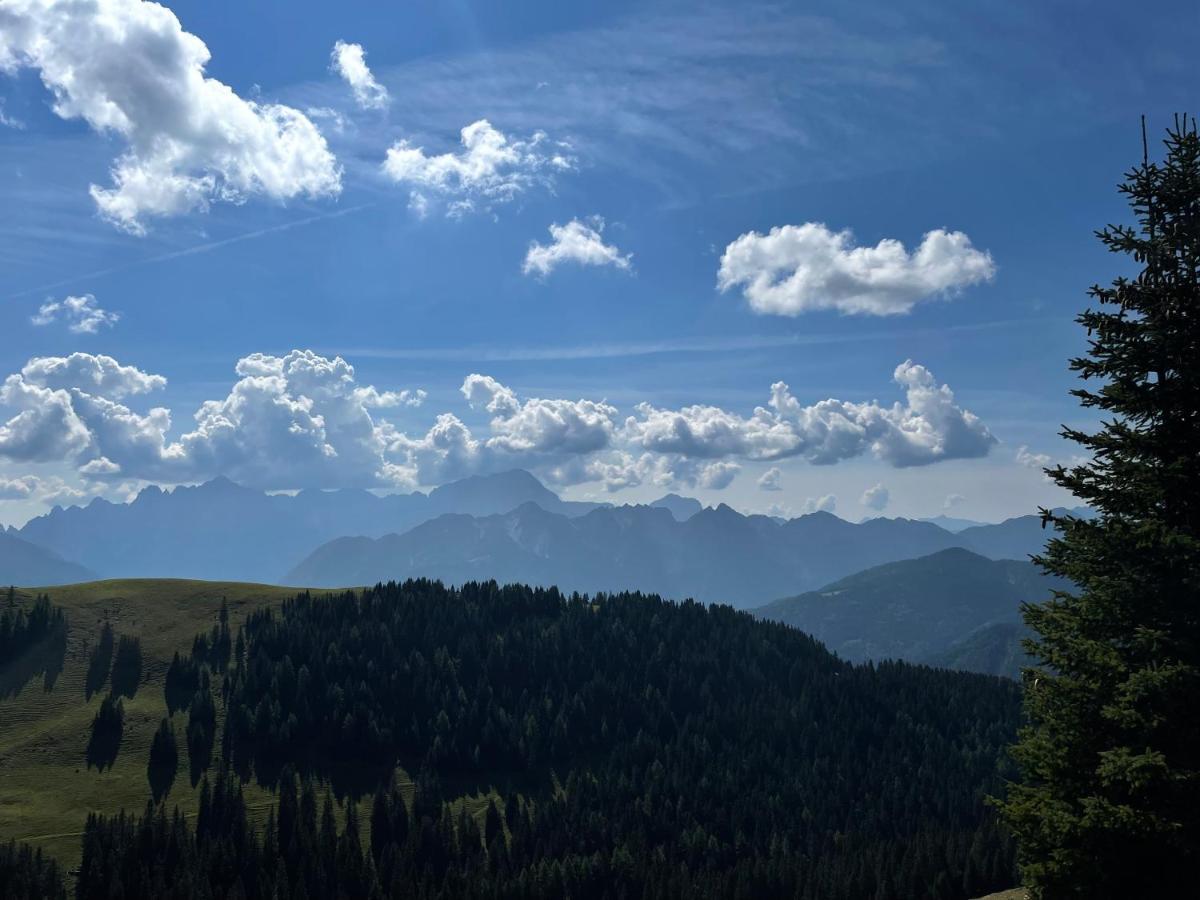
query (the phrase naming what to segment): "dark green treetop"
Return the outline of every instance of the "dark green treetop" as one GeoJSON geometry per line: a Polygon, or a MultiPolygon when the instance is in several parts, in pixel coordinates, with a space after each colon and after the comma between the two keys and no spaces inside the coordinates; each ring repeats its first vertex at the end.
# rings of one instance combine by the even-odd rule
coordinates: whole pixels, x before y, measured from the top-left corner
{"type": "Polygon", "coordinates": [[[1200,870],[1200,315],[1200,141],[1194,119],[1178,118],[1166,136],[1163,162],[1144,158],[1120,186],[1135,215],[1137,226],[1110,225],[1097,235],[1110,251],[1130,256],[1141,272],[1088,292],[1098,305],[1077,318],[1089,331],[1089,353],[1069,363],[1086,385],[1072,392],[1085,408],[1101,410],[1104,418],[1095,433],[1066,427],[1062,434],[1085,449],[1087,461],[1046,470],[1049,476],[1099,513],[1093,521],[1042,513],[1058,532],[1038,561],[1052,574],[1068,579],[1077,589],[1058,592],[1045,604],[1026,606],[1025,618],[1036,634],[1026,645],[1038,664],[1026,673],[1025,705],[1028,721],[1013,752],[1023,774],[999,808],[1016,836],[1025,884],[1037,898],[1189,896],[1200,870]]]}

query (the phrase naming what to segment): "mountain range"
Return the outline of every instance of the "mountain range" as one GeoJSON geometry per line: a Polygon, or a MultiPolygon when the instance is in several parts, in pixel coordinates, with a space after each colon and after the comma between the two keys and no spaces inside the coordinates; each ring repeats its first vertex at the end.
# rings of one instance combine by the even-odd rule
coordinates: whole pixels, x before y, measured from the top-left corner
{"type": "Polygon", "coordinates": [[[977,526],[955,535],[932,524],[905,519],[871,519],[856,525],[823,511],[783,521],[760,515],[743,515],[725,505],[700,510],[681,522],[669,508],[645,506],[606,507],[568,518],[530,502],[502,515],[476,517],[448,514],[401,533],[380,537],[341,537],[318,548],[284,577],[284,583],[320,587],[350,586],[423,575],[452,583],[486,579],[547,585],[580,592],[638,590],[752,608],[766,599],[809,591],[872,566],[929,555],[950,548],[968,549],[990,558],[1037,552],[1047,536],[1034,515],[1001,526],[977,526]]]}
{"type": "Polygon", "coordinates": [[[162,577],[274,582],[320,544],[346,534],[377,536],[407,530],[420,523],[447,513],[481,516],[509,511],[527,501],[566,517],[592,511],[598,504],[564,501],[524,470],[516,470],[491,476],[467,478],[423,493],[378,496],[365,490],[303,491],[296,494],[265,494],[221,477],[194,487],[180,487],[168,492],[153,486],[145,488],[130,503],[112,503],[98,497],[85,507],[59,508],[29,521],[18,533],[21,538],[76,561],[105,577],[162,577]]]}
{"type": "MultiPolygon", "coordinates": [[[[517,470],[453,482],[428,492],[379,496],[365,490],[303,491],[296,494],[266,494],[223,479],[167,491],[147,486],[132,502],[119,504],[97,499],[83,507],[58,508],[6,534],[45,551],[44,559],[71,560],[79,577],[166,577],[299,584],[316,587],[372,583],[413,576],[435,577],[454,583],[480,578],[548,585],[583,591],[635,589],[746,607],[812,590],[870,567],[960,547],[990,558],[1022,558],[1039,551],[1047,536],[1036,516],[1024,516],[995,525],[975,525],[954,533],[927,521],[878,518],[855,524],[821,511],[789,520],[740,513],[724,505],[706,509],[696,499],[670,494],[647,506],[621,506],[565,501],[526,471],[517,470]]],[[[0,568],[0,581],[32,585],[68,580],[50,569],[17,568],[15,551],[0,568]]]]}
{"type": "Polygon", "coordinates": [[[790,624],[822,641],[828,648],[851,662],[896,658],[946,667],[1014,676],[1025,660],[1019,641],[1026,633],[1020,614],[1021,603],[1047,600],[1052,589],[1064,587],[1066,582],[1046,576],[1033,562],[1018,560],[992,560],[961,548],[951,548],[924,557],[885,564],[857,573],[817,590],[776,601],[754,611],[757,616],[790,624]]]}
{"type": "Polygon", "coordinates": [[[12,532],[0,530],[0,585],[40,586],[81,582],[95,579],[95,574],[83,566],[65,559],[57,553],[23,539],[12,532]]]}

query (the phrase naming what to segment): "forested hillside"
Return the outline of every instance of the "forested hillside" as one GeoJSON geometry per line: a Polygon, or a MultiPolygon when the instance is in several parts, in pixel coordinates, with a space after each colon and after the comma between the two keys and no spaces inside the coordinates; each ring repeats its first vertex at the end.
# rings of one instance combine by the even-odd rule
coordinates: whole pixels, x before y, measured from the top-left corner
{"type": "MultiPolygon", "coordinates": [[[[452,590],[425,580],[334,596],[298,595],[278,606],[214,604],[186,615],[213,623],[191,639],[173,638],[180,655],[165,665],[162,628],[143,633],[148,644],[104,626],[69,667],[81,704],[91,684],[91,739],[63,759],[61,782],[104,785],[120,772],[125,814],[98,795],[57,831],[78,833],[79,896],[516,897],[745,896],[966,898],[1012,884],[1012,851],[981,799],[998,785],[1001,748],[1016,730],[1017,689],[1003,680],[898,664],[861,668],[839,661],[801,632],[734,611],[634,594],[588,598],[489,582],[452,590]],[[146,655],[155,675],[128,677],[146,655]],[[129,776],[140,772],[141,800],[130,795],[129,776]],[[91,678],[99,658],[109,679],[91,678]]],[[[17,846],[7,856],[12,883],[41,884],[58,873],[17,846]]],[[[31,789],[38,760],[9,756],[31,789]]]]}
{"type": "MultiPolygon", "coordinates": [[[[862,668],[839,662],[806,635],[729,610],[635,594],[590,598],[486,582],[452,591],[425,580],[325,598],[306,594],[248,617],[219,688],[229,711],[217,756],[242,777],[282,787],[282,801],[260,841],[248,834],[235,785],[222,775],[195,833],[182,819],[94,820],[83,851],[89,884],[102,884],[108,867],[155,872],[201,880],[218,895],[239,879],[248,896],[327,895],[331,884],[396,896],[640,896],[962,897],[1011,883],[1011,848],[995,828],[981,798],[997,784],[999,749],[1016,729],[1017,690],[1006,682],[896,664],[862,668]],[[297,820],[293,768],[351,795],[375,795],[370,842],[352,814],[338,838],[331,818],[318,826],[311,785],[297,820]],[[481,821],[467,820],[444,804],[452,784],[491,784],[497,795],[481,821]],[[396,765],[418,772],[415,795],[406,806],[388,786],[396,765]],[[173,844],[193,845],[198,853],[170,862],[173,844]],[[158,835],[151,850],[134,836],[146,828],[158,835]],[[216,854],[227,862],[216,870],[200,862],[216,854]],[[279,866],[270,864],[271,852],[287,847],[279,866]],[[358,847],[368,847],[373,865],[363,865],[358,847]]],[[[217,676],[222,668],[207,637],[197,644],[199,671],[217,676]]]]}
{"type": "Polygon", "coordinates": [[[951,548],[925,557],[886,564],[843,578],[818,590],[776,601],[754,612],[761,617],[790,624],[817,638],[844,659],[857,663],[872,659],[899,659],[1015,677],[1021,661],[1021,603],[1042,601],[1066,582],[1047,576],[1028,560],[992,560],[960,548],[951,548]],[[1008,629],[992,628],[1008,624],[1008,629]]]}

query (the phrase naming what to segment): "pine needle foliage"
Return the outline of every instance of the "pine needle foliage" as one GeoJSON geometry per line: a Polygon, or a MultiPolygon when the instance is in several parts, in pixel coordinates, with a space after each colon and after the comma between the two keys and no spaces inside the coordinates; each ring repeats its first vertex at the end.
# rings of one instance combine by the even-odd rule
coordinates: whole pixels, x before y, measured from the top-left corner
{"type": "Polygon", "coordinates": [[[1050,477],[1097,512],[1095,520],[1041,513],[1057,532],[1038,561],[1047,571],[1075,585],[1042,604],[1026,606],[1024,617],[1036,634],[1026,645],[1037,664],[1026,673],[1025,708],[1027,722],[1013,751],[1023,776],[999,808],[1018,841],[1020,863],[1026,888],[1037,898],[1179,897],[1192,895],[1200,863],[1200,389],[1200,140],[1194,119],[1179,116],[1165,136],[1163,161],[1151,161],[1147,152],[1121,185],[1137,225],[1112,225],[1096,233],[1108,250],[1129,257],[1140,272],[1089,292],[1096,305],[1077,317],[1089,334],[1088,354],[1069,363],[1085,384],[1073,392],[1084,408],[1102,412],[1096,432],[1064,427],[1063,436],[1082,446],[1086,462],[1046,470],[1050,477]]]}

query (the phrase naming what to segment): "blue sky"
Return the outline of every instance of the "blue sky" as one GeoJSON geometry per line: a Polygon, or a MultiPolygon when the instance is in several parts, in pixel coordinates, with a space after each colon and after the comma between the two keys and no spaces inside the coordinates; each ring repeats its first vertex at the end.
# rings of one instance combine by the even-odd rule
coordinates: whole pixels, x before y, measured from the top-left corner
{"type": "Polygon", "coordinates": [[[1195,4],[1145,3],[1134,21],[1121,3],[685,4],[173,2],[170,14],[134,0],[96,0],[145,39],[121,47],[49,0],[10,0],[0,14],[0,371],[0,523],[20,523],[53,503],[125,496],[147,482],[178,483],[223,474],[270,489],[352,485],[407,490],[471,472],[526,465],[569,496],[634,502],[673,490],[744,509],[796,514],[824,503],[851,520],[874,514],[995,519],[1070,500],[1042,479],[1037,462],[1072,457],[1056,428],[1081,421],[1065,359],[1085,346],[1074,318],[1089,285],[1127,271],[1091,236],[1095,227],[1128,218],[1114,185],[1141,153],[1139,115],[1157,132],[1198,96],[1193,48],[1200,28],[1195,4]],[[330,65],[337,41],[360,46],[372,81],[330,65]],[[482,121],[480,155],[465,150],[459,132],[482,121]],[[918,393],[909,396],[893,376],[906,359],[918,393]],[[794,407],[769,406],[774,383],[785,382],[794,407]],[[960,236],[953,242],[918,252],[928,232],[960,236]],[[86,85],[63,81],[71,67],[90,72],[86,85]],[[878,281],[865,286],[862,247],[878,281]],[[489,139],[507,155],[493,168],[489,139]]]}

